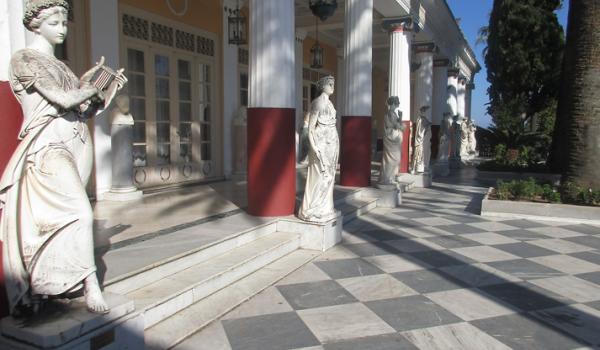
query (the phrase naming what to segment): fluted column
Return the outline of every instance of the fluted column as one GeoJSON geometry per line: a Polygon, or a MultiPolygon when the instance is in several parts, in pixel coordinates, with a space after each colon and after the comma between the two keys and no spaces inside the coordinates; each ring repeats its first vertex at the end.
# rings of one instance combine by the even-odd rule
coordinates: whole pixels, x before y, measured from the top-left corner
{"type": "Polygon", "coordinates": [[[343,97],[341,154],[340,158],[341,184],[345,186],[364,187],[369,186],[371,170],[371,126],[372,104],[372,39],[373,17],[373,0],[347,0],[345,8],[344,61],[344,71],[345,83],[342,87],[343,97]]]}
{"type": "MultiPolygon", "coordinates": [[[[233,151],[235,146],[233,135],[233,121],[239,112],[240,102],[238,51],[238,45],[230,44],[226,37],[223,41],[223,65],[227,68],[223,70],[223,147],[224,151],[223,154],[224,174],[227,179],[233,174],[234,162],[233,151]]],[[[223,33],[228,33],[228,17],[233,10],[237,8],[237,4],[235,0],[225,0],[223,3],[223,33]]]]}
{"type": "Polygon", "coordinates": [[[466,86],[465,107],[465,114],[468,119],[472,119],[472,92],[475,88],[475,84],[473,83],[468,83],[466,86]]]}
{"type": "Polygon", "coordinates": [[[458,81],[457,90],[457,107],[458,115],[459,113],[461,119],[464,119],[466,115],[465,114],[465,109],[466,87],[466,78],[462,77],[459,77],[458,81]]]}
{"type": "MultiPolygon", "coordinates": [[[[454,67],[448,69],[448,85],[447,89],[448,93],[447,98],[447,109],[451,114],[454,117],[459,114],[458,110],[457,101],[458,83],[459,69],[454,67]]],[[[456,157],[458,154],[458,149],[459,145],[457,143],[456,137],[452,137],[451,144],[451,152],[450,150],[451,157],[456,157]]],[[[453,128],[453,135],[457,134],[458,130],[453,128]]],[[[452,125],[456,126],[455,124],[452,125]]]]}
{"type": "Polygon", "coordinates": [[[295,205],[295,124],[296,86],[294,4],[294,0],[250,0],[250,47],[248,129],[248,213],[257,216],[283,216],[293,214],[295,205]]]}
{"type": "Polygon", "coordinates": [[[440,129],[443,113],[447,111],[446,105],[448,93],[447,91],[448,81],[448,71],[449,59],[439,59],[433,61],[433,85],[432,108],[432,145],[431,149],[432,155],[432,159],[436,159],[439,151],[440,129]]]}
{"type": "Polygon", "coordinates": [[[410,42],[414,26],[411,16],[399,19],[385,20],[382,27],[390,32],[390,55],[389,78],[389,96],[398,96],[400,103],[400,109],[402,113],[402,118],[405,129],[401,148],[400,173],[408,173],[409,164],[410,144],[411,110],[411,100],[410,67],[411,47],[410,42]]]}
{"type": "MultiPolygon", "coordinates": [[[[420,107],[429,106],[429,108],[425,113],[426,118],[430,121],[432,121],[433,85],[433,55],[436,48],[434,43],[419,43],[411,46],[416,55],[416,62],[421,65],[416,73],[415,88],[415,110],[413,113],[416,119],[420,109],[420,107]]],[[[430,169],[431,149],[431,138],[426,137],[423,143],[423,155],[424,171],[428,173],[430,169]]]]}

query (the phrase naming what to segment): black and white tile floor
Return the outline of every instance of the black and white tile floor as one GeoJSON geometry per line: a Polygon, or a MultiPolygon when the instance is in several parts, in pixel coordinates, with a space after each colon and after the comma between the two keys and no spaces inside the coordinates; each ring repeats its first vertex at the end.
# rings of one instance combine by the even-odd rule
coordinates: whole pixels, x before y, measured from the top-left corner
{"type": "Polygon", "coordinates": [[[476,214],[484,188],[465,185],[448,185],[435,183],[433,187],[405,194],[403,206],[395,209],[378,209],[344,226],[343,244],[335,247],[312,262],[250,300],[179,345],[176,349],[247,350],[299,349],[306,350],[354,349],[359,350],[418,349],[561,349],[600,348],[600,227],[516,219],[485,219],[476,214]]]}

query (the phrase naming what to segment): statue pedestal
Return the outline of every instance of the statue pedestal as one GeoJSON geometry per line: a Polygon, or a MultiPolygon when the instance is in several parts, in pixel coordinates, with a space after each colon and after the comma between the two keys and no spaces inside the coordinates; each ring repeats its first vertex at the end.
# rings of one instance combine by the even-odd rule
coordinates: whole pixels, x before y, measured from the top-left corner
{"type": "Polygon", "coordinates": [[[430,172],[426,172],[424,173],[411,174],[409,173],[404,173],[398,176],[398,182],[404,182],[413,183],[414,187],[426,188],[432,186],[432,177],[430,172]]]}
{"type": "Polygon", "coordinates": [[[134,186],[133,181],[133,157],[132,153],[133,137],[133,117],[126,115],[119,115],[113,119],[111,131],[112,153],[112,185],[110,191],[99,196],[98,200],[119,201],[130,201],[142,198],[143,193],[134,186]]]}
{"type": "Polygon", "coordinates": [[[297,218],[287,217],[280,220],[277,224],[277,230],[284,232],[299,233],[301,236],[300,248],[314,250],[325,251],[339,243],[341,240],[343,221],[343,217],[341,211],[337,211],[334,219],[321,223],[303,221],[297,218]]]}
{"type": "Polygon", "coordinates": [[[133,314],[134,304],[132,300],[120,295],[109,293],[102,293],[111,310],[108,314],[96,314],[88,312],[83,298],[78,298],[64,304],[56,302],[48,304],[40,314],[30,319],[24,320],[8,317],[1,319],[1,327],[0,348],[5,349],[101,349],[139,349],[144,348],[144,319],[142,314],[133,314]]]}
{"type": "Polygon", "coordinates": [[[367,189],[363,190],[362,194],[367,197],[378,198],[377,205],[378,207],[391,208],[395,208],[402,203],[402,192],[398,184],[376,184],[375,187],[377,188],[367,189]]]}
{"type": "Polygon", "coordinates": [[[450,158],[449,164],[451,169],[460,169],[464,166],[463,165],[461,158],[457,157],[453,157],[455,158],[450,158]]]}

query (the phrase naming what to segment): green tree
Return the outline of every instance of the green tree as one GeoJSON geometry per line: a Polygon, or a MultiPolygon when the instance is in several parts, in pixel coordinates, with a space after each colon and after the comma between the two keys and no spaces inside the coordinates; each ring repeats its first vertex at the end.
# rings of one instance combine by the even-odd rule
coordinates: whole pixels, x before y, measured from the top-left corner
{"type": "Polygon", "coordinates": [[[490,101],[488,109],[496,128],[514,135],[521,135],[528,131],[535,130],[541,117],[549,115],[548,109],[555,105],[557,99],[564,42],[563,30],[554,12],[561,6],[561,0],[494,0],[489,24],[482,36],[487,34],[487,48],[485,52],[485,61],[487,68],[487,78],[490,83],[488,90],[490,101]]]}
{"type": "Polygon", "coordinates": [[[600,29],[600,0],[571,0],[569,10],[566,47],[561,82],[561,88],[556,121],[555,134],[551,157],[553,168],[563,173],[563,182],[572,183],[584,189],[600,189],[600,29]]]}

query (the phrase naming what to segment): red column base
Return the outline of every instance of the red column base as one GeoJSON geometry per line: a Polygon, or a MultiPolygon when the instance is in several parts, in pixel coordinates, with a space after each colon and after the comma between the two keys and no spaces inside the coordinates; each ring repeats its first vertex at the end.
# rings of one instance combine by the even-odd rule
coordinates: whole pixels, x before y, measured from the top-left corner
{"type": "Polygon", "coordinates": [[[438,155],[439,149],[440,131],[441,129],[440,125],[431,125],[431,159],[432,161],[436,159],[437,159],[438,155]]]}
{"type": "Polygon", "coordinates": [[[272,216],[285,216],[294,214],[296,194],[295,183],[296,179],[295,156],[295,108],[249,108],[247,126],[248,174],[247,188],[248,200],[248,211],[250,215],[265,217],[272,216]]]}
{"type": "Polygon", "coordinates": [[[358,187],[367,187],[370,185],[371,173],[371,117],[355,116],[344,116],[342,119],[342,133],[340,163],[340,183],[343,186],[358,187]]]}
{"type": "Polygon", "coordinates": [[[411,135],[411,121],[401,121],[405,127],[405,129],[403,133],[403,137],[401,149],[401,157],[399,171],[401,173],[409,173],[410,151],[410,145],[412,144],[411,135]]]}
{"type": "MultiPolygon", "coordinates": [[[[3,111],[0,114],[0,145],[0,176],[3,174],[4,170],[19,142],[18,137],[23,118],[21,106],[15,98],[8,82],[2,81],[0,84],[0,105],[3,111]]],[[[2,263],[2,243],[0,240],[0,318],[9,315],[8,302],[5,287],[5,278],[2,263]]],[[[0,209],[0,217],[3,212],[0,209]]]]}

